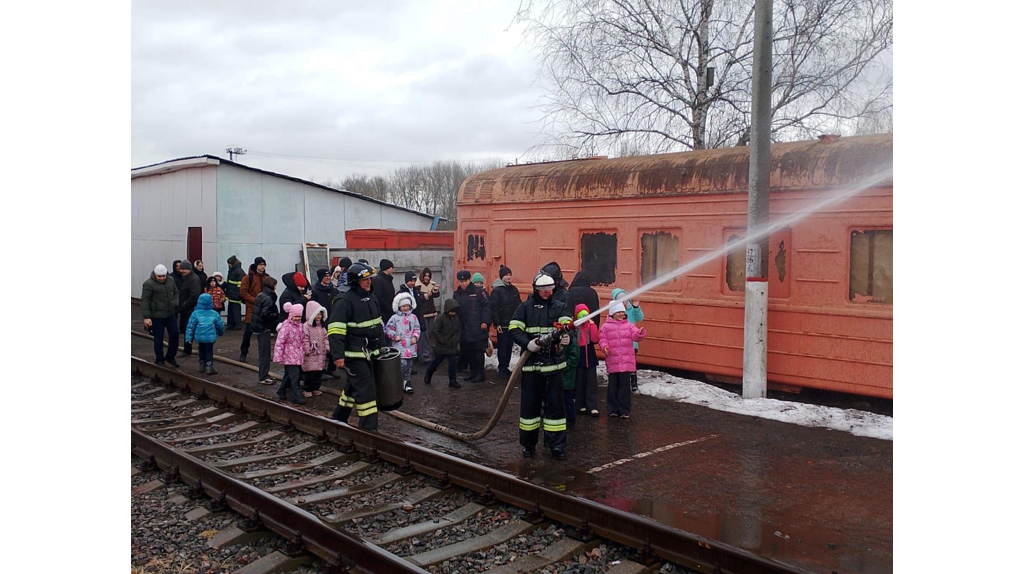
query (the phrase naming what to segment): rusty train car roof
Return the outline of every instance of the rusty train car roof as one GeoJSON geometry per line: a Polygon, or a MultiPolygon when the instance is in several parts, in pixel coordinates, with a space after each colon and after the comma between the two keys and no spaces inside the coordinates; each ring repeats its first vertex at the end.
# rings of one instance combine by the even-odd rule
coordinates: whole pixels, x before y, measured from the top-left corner
{"type": "MultiPolygon", "coordinates": [[[[731,193],[746,193],[748,187],[749,147],[738,147],[611,159],[596,159],[510,166],[476,174],[466,179],[459,188],[458,205],[495,203],[528,203],[550,201],[586,200],[731,193]]],[[[846,137],[823,136],[817,140],[772,144],[771,191],[829,188],[856,182],[893,164],[893,134],[846,137]]]]}

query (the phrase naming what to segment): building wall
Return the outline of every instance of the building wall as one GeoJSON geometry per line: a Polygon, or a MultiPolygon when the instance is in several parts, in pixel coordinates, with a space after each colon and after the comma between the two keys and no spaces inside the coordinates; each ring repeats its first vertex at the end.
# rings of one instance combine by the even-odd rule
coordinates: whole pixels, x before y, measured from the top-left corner
{"type": "Polygon", "coordinates": [[[326,243],[333,247],[345,247],[345,230],[350,229],[391,227],[397,229],[428,230],[432,222],[430,218],[302,183],[225,164],[218,167],[218,218],[220,229],[216,268],[223,270],[230,255],[237,255],[246,269],[256,256],[263,256],[268,261],[268,273],[276,277],[293,270],[301,261],[301,243],[326,243]]]}
{"type": "MultiPolygon", "coordinates": [[[[141,296],[142,283],[149,277],[154,266],[163,262],[169,269],[173,260],[185,257],[188,227],[203,227],[203,258],[207,258],[217,255],[217,168],[212,165],[133,179],[131,198],[132,226],[131,296],[141,296]]],[[[211,271],[217,267],[208,265],[211,271]]]]}

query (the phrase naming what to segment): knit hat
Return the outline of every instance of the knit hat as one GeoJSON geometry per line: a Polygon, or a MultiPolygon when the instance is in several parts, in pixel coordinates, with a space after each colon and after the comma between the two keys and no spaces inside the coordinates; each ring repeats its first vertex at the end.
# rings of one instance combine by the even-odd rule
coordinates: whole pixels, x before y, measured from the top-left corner
{"type": "Polygon", "coordinates": [[[416,279],[416,273],[413,271],[407,271],[405,274],[405,282],[408,283],[408,282],[416,279]]]}
{"type": "Polygon", "coordinates": [[[227,263],[229,266],[233,266],[236,264],[240,262],[237,257],[236,255],[232,255],[227,259],[227,263]]]}
{"type": "Polygon", "coordinates": [[[613,316],[616,313],[621,312],[625,313],[625,307],[622,302],[618,301],[614,301],[611,305],[609,309],[609,316],[613,316]]]}
{"type": "Polygon", "coordinates": [[[224,275],[220,272],[219,271],[215,271],[212,275],[212,276],[217,277],[219,277],[223,279],[224,275]]]}
{"type": "Polygon", "coordinates": [[[293,281],[297,288],[302,289],[307,286],[307,281],[302,273],[296,272],[293,276],[293,281]]]}
{"type": "Polygon", "coordinates": [[[394,263],[387,259],[380,259],[379,271],[383,271],[394,268],[394,263]]]}
{"type": "Polygon", "coordinates": [[[336,269],[339,267],[343,269],[346,269],[352,265],[352,260],[348,257],[342,257],[337,263],[336,269]]]}
{"type": "Polygon", "coordinates": [[[216,285],[217,280],[215,275],[211,275],[207,277],[207,282],[206,280],[207,286],[208,286],[211,281],[215,282],[216,285]]]}
{"type": "Polygon", "coordinates": [[[191,264],[187,261],[181,261],[179,265],[179,269],[183,271],[186,270],[192,270],[192,268],[191,264]]]}
{"type": "Polygon", "coordinates": [[[480,283],[484,282],[484,278],[482,274],[478,272],[473,274],[471,282],[474,283],[480,283]]]}
{"type": "Polygon", "coordinates": [[[461,281],[465,280],[469,280],[471,276],[470,272],[467,270],[460,270],[457,274],[457,280],[461,281]]]}
{"type": "Polygon", "coordinates": [[[511,269],[503,265],[501,265],[499,271],[499,278],[505,278],[503,277],[512,273],[511,269]]]}
{"type": "Polygon", "coordinates": [[[361,258],[356,261],[365,265],[369,266],[369,262],[365,258],[361,258]]]}
{"type": "Polygon", "coordinates": [[[580,304],[576,305],[575,309],[576,315],[576,319],[582,318],[584,316],[589,315],[589,309],[586,304],[580,304]]]}
{"type": "Polygon", "coordinates": [[[266,264],[266,260],[262,257],[255,257],[253,265],[257,266],[261,264],[266,264]]]}
{"type": "Polygon", "coordinates": [[[296,303],[285,303],[283,308],[288,314],[289,319],[292,317],[301,317],[304,309],[303,305],[296,303]]]}
{"type": "Polygon", "coordinates": [[[167,274],[167,268],[162,264],[157,264],[154,269],[154,273],[158,276],[162,276],[167,274]]]}
{"type": "Polygon", "coordinates": [[[326,269],[318,269],[316,272],[318,282],[322,282],[324,276],[328,275],[330,272],[326,269]]]}

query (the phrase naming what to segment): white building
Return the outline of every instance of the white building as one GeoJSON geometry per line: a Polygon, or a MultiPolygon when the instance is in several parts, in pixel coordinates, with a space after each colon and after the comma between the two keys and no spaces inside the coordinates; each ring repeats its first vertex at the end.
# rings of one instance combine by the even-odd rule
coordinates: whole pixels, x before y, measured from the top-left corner
{"type": "Polygon", "coordinates": [[[346,247],[345,233],[347,229],[374,229],[429,230],[437,225],[434,216],[304,180],[247,166],[209,155],[179,159],[132,169],[132,296],[140,297],[142,285],[156,264],[162,263],[170,269],[173,259],[203,259],[207,274],[220,270],[226,277],[228,256],[237,255],[246,271],[256,256],[263,256],[267,261],[269,274],[279,278],[300,263],[302,243],[326,243],[333,247],[346,247]]]}

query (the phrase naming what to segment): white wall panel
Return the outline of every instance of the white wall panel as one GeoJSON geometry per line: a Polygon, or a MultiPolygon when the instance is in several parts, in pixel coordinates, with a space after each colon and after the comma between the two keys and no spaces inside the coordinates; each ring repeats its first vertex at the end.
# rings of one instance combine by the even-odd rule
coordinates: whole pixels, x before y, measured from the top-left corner
{"type": "Polygon", "coordinates": [[[216,167],[208,166],[137,178],[131,181],[133,214],[132,225],[132,296],[141,295],[141,285],[158,262],[170,267],[173,260],[185,257],[188,226],[203,226],[204,258],[216,254],[216,167]]]}
{"type": "Polygon", "coordinates": [[[332,246],[340,246],[345,244],[345,216],[346,208],[345,195],[335,192],[324,190],[310,186],[305,186],[305,242],[316,243],[327,243],[332,246]]]}
{"type": "Polygon", "coordinates": [[[263,208],[262,189],[263,181],[260,173],[228,165],[221,165],[216,168],[217,218],[218,240],[228,242],[258,244],[263,242],[263,208]]]}
{"type": "Polygon", "coordinates": [[[381,208],[380,204],[375,203],[349,196],[344,196],[346,208],[345,219],[345,225],[346,229],[377,229],[382,228],[381,208]]]}
{"type": "Polygon", "coordinates": [[[303,242],[304,232],[304,194],[306,186],[292,181],[263,174],[263,243],[293,243],[297,245],[303,242]]]}

